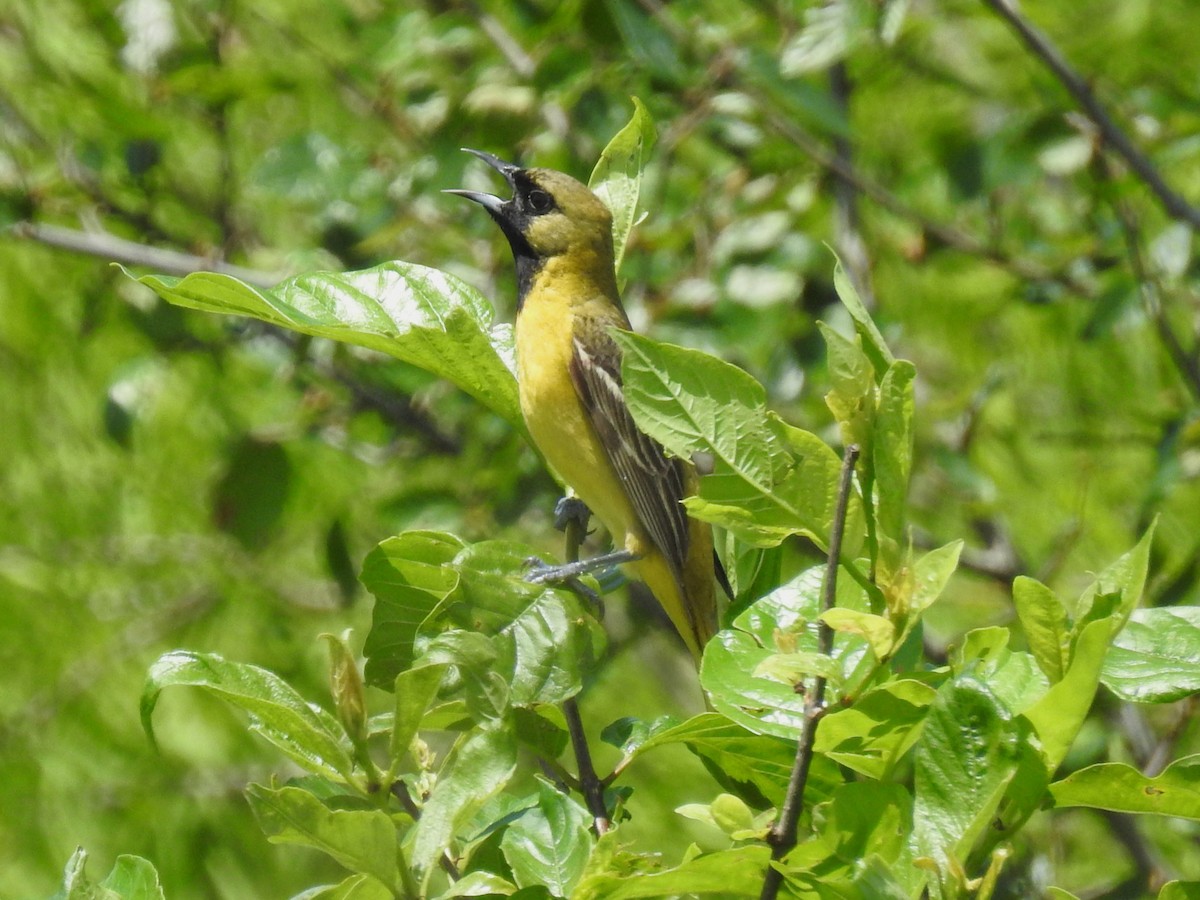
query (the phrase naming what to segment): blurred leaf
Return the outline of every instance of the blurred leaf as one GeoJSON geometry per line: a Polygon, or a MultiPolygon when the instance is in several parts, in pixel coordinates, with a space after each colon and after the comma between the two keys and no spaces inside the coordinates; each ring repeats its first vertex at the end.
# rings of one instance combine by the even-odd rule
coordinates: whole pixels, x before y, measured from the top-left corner
{"type": "Polygon", "coordinates": [[[844,58],[853,47],[869,36],[870,6],[865,0],[824,0],[806,8],[804,27],[783,49],[779,66],[784,75],[794,77],[825,69],[844,58]]]}
{"type": "Polygon", "coordinates": [[[554,896],[567,897],[582,875],[593,845],[593,839],[589,830],[593,821],[587,810],[552,786],[541,782],[537,805],[525,811],[506,828],[501,843],[502,852],[512,869],[515,882],[522,887],[544,885],[554,896]]]}
{"type": "Polygon", "coordinates": [[[1135,610],[1126,626],[1116,638],[1104,661],[1100,680],[1121,699],[1130,702],[1169,703],[1200,692],[1200,608],[1193,605],[1135,610]]]}
{"type": "Polygon", "coordinates": [[[246,790],[246,795],[263,831],[271,842],[311,847],[327,854],[352,872],[369,875],[395,890],[399,889],[397,862],[396,829],[390,817],[381,810],[330,810],[308,791],[297,787],[272,788],[252,783],[246,790]]]}
{"type": "Polygon", "coordinates": [[[930,705],[938,695],[936,689],[925,683],[909,679],[902,679],[887,683],[862,695],[848,708],[835,710],[823,718],[817,731],[814,749],[839,764],[874,779],[885,779],[898,761],[917,740],[930,705]]]}
{"type": "Polygon", "coordinates": [[[449,380],[515,426],[524,429],[515,384],[511,328],[493,324],[494,310],[485,298],[460,279],[435,269],[397,261],[366,270],[342,273],[314,273],[294,277],[269,290],[259,290],[226,275],[197,272],[182,279],[166,276],[144,276],[137,279],[172,304],[208,312],[247,316],[299,332],[372,348],[449,380]]]}
{"type": "Polygon", "coordinates": [[[505,786],[516,771],[516,743],[512,733],[502,727],[475,731],[458,744],[439,772],[436,785],[423,807],[421,817],[415,827],[411,863],[419,881],[425,885],[437,860],[485,801],[505,786]]]}
{"type": "Polygon", "coordinates": [[[688,69],[683,63],[671,37],[658,22],[638,5],[630,0],[605,0],[605,5],[621,36],[624,49],[642,66],[660,78],[676,84],[682,84],[688,77],[688,69]]]}
{"type": "Polygon", "coordinates": [[[1131,813],[1149,813],[1200,820],[1200,753],[1176,759],[1158,776],[1148,777],[1125,763],[1106,763],[1088,766],[1049,786],[1056,805],[1061,807],[1082,806],[1131,813]]]}
{"type": "Polygon", "coordinates": [[[459,538],[445,533],[414,531],[383,541],[364,560],[361,581],[375,599],[371,629],[366,638],[364,652],[367,656],[366,677],[369,684],[390,689],[399,673],[410,667],[414,658],[414,643],[418,630],[427,617],[453,589],[458,581],[458,574],[446,565],[466,546],[459,538]]]}
{"type": "Polygon", "coordinates": [[[232,535],[246,550],[261,550],[282,515],[291,486],[292,468],[285,448],[275,441],[245,435],[235,446],[227,458],[225,471],[214,488],[212,502],[214,525],[232,535]]]}
{"type": "Polygon", "coordinates": [[[230,662],[215,654],[204,654],[187,651],[173,651],[162,656],[151,666],[141,699],[141,720],[146,733],[153,740],[152,715],[162,690],[173,685],[198,687],[251,714],[252,729],[261,734],[292,760],[308,771],[340,782],[350,775],[353,767],[341,727],[331,715],[308,703],[289,685],[272,672],[251,665],[230,662]]]}
{"type": "Polygon", "coordinates": [[[629,123],[614,136],[602,152],[589,180],[589,186],[613,213],[613,235],[615,267],[619,272],[629,235],[637,221],[638,203],[643,172],[656,138],[654,124],[646,108],[638,98],[633,97],[634,113],[629,123]]]}
{"type": "Polygon", "coordinates": [[[1175,222],[1170,224],[1151,241],[1149,248],[1150,258],[1159,277],[1168,283],[1176,283],[1188,270],[1192,255],[1192,227],[1182,222],[1175,222]]]}
{"type": "Polygon", "coordinates": [[[1042,670],[1053,684],[1060,681],[1069,664],[1070,654],[1070,628],[1065,608],[1051,589],[1035,579],[1019,575],[1013,582],[1013,600],[1020,623],[1030,649],[1042,670]]]}

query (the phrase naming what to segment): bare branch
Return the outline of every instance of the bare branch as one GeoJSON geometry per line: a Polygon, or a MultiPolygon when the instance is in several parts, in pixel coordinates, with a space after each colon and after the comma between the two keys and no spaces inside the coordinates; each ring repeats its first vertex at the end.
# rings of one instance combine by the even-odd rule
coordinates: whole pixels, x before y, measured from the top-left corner
{"type": "Polygon", "coordinates": [[[1087,83],[1043,33],[1021,16],[1013,6],[1011,0],[982,0],[1006,21],[1038,59],[1042,61],[1074,98],[1097,127],[1107,145],[1117,152],[1158,199],[1166,211],[1174,218],[1190,225],[1193,229],[1200,228],[1200,211],[1169,187],[1153,164],[1132,141],[1101,104],[1087,83]]]}
{"type": "Polygon", "coordinates": [[[272,287],[286,276],[233,265],[223,261],[145,245],[101,231],[86,232],[49,224],[21,222],[10,227],[8,232],[22,239],[31,240],[60,249],[124,264],[149,268],[161,273],[180,276],[199,271],[210,271],[229,275],[256,287],[272,287]]]}
{"type": "MultiPolygon", "coordinates": [[[[818,675],[805,697],[804,716],[794,764],[783,804],[767,839],[772,849],[772,862],[781,861],[796,844],[798,823],[803,807],[804,792],[814,751],[816,728],[825,712],[824,697],[826,678],[818,675]]],[[[836,506],[832,526],[821,600],[822,612],[832,609],[835,605],[837,574],[853,473],[860,451],[859,445],[849,445],[844,452],[836,506]]],[[[759,900],[775,900],[784,877],[781,870],[772,864],[767,870],[759,900]]],[[[834,634],[832,628],[822,620],[819,626],[819,652],[825,656],[832,656],[834,634]]]]}

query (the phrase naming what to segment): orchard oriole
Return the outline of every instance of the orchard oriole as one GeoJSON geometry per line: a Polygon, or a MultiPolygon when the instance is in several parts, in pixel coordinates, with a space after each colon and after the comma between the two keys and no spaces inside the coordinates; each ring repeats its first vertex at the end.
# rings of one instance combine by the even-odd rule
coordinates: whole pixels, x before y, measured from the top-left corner
{"type": "Polygon", "coordinates": [[[687,517],[681,500],[696,489],[697,476],[691,462],[667,456],[662,446],[637,428],[623,398],[620,349],[609,332],[631,327],[619,297],[615,268],[611,210],[583,184],[563,173],[543,168],[522,168],[484,152],[468,150],[503,176],[514,193],[510,200],[474,191],[453,191],[482,205],[502,229],[514,255],[518,284],[516,340],[520,402],[530,435],[546,460],[608,530],[618,551],[611,555],[651,589],[697,661],[717,626],[712,535],[710,525],[687,517]]]}

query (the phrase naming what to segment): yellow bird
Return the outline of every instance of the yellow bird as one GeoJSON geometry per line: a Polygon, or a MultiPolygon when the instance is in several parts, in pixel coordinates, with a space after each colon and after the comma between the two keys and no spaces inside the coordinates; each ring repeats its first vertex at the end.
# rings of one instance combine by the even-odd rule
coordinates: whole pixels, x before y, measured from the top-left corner
{"type": "Polygon", "coordinates": [[[606,563],[619,563],[651,589],[697,660],[717,628],[713,542],[710,525],[688,518],[681,499],[695,492],[697,477],[692,463],[668,456],[660,444],[638,430],[622,396],[621,351],[609,332],[631,327],[620,300],[615,271],[611,211],[585,185],[564,173],[542,168],[522,168],[480,151],[468,150],[502,175],[514,193],[510,200],[474,191],[451,191],[481,204],[502,229],[513,251],[518,281],[516,341],[520,403],[530,434],[547,461],[600,521],[613,538],[615,552],[563,571],[579,572],[606,563]]]}

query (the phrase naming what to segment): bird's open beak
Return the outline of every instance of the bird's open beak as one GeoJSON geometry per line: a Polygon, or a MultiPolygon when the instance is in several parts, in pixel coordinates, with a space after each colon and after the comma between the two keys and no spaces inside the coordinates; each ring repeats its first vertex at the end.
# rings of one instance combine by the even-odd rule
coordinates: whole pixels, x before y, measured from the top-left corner
{"type": "MultiPolygon", "coordinates": [[[[470,153],[483,161],[502,175],[510,187],[514,187],[514,174],[520,170],[519,166],[506,162],[487,152],[466,148],[461,148],[466,152],[470,153]]],[[[443,192],[462,196],[478,203],[495,216],[501,213],[501,208],[507,201],[495,195],[476,191],[457,189],[448,189],[443,192]]]]}

